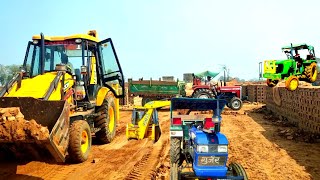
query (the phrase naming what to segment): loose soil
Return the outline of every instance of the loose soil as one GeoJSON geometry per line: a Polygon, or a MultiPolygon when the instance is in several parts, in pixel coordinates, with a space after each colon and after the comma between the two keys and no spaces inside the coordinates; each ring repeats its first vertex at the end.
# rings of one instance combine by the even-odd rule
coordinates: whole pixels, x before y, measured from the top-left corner
{"type": "MultiPolygon", "coordinates": [[[[169,162],[169,111],[163,111],[159,112],[159,117],[162,134],[158,142],[153,144],[151,140],[146,139],[140,140],[126,140],[125,131],[126,124],[130,122],[131,116],[131,111],[121,111],[120,120],[118,124],[116,137],[112,143],[105,145],[93,145],[88,161],[80,164],[60,164],[47,162],[33,161],[22,163],[18,163],[13,161],[0,163],[0,174],[3,179],[112,179],[170,179],[169,176],[170,167],[169,162]]],[[[291,129],[291,127],[282,127],[267,118],[264,118],[265,115],[257,112],[250,112],[249,110],[261,107],[261,105],[245,104],[242,111],[236,112],[225,109],[221,131],[226,134],[230,142],[229,151],[230,157],[228,162],[236,161],[242,164],[246,170],[250,179],[320,179],[320,159],[319,155],[320,149],[320,143],[316,142],[310,143],[293,139],[288,139],[280,133],[279,128],[286,128],[291,129]]]]}

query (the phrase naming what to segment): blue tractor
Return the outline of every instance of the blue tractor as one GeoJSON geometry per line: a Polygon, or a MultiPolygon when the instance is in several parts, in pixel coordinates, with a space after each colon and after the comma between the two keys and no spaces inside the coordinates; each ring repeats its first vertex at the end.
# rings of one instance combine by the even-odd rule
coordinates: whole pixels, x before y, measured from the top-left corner
{"type": "Polygon", "coordinates": [[[248,179],[244,169],[239,163],[231,163],[227,167],[228,153],[228,139],[224,134],[220,133],[221,113],[227,102],[226,100],[218,99],[179,98],[173,98],[171,101],[171,106],[170,111],[171,115],[170,138],[170,151],[171,171],[170,169],[171,180],[182,179],[248,179]]]}

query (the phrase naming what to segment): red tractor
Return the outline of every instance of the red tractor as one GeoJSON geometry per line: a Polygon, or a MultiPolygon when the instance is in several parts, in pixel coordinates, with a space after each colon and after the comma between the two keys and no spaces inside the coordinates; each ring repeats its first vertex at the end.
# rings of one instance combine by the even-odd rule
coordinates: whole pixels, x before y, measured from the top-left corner
{"type": "Polygon", "coordinates": [[[241,98],[242,94],[242,87],[240,86],[228,86],[227,87],[226,82],[224,77],[224,82],[220,81],[220,85],[219,87],[219,83],[212,83],[210,79],[215,77],[220,73],[218,73],[207,71],[193,75],[193,87],[192,85],[193,92],[192,97],[195,98],[212,98],[216,99],[218,95],[222,99],[227,99],[227,107],[228,107],[234,110],[240,110],[242,106],[242,102],[241,98]],[[204,78],[207,78],[203,81],[203,80],[204,78]]]}

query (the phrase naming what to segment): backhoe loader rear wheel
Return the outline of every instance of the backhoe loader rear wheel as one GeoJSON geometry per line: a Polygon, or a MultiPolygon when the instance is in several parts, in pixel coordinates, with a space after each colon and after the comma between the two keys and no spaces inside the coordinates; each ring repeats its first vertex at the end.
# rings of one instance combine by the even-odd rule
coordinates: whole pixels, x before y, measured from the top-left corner
{"type": "Polygon", "coordinates": [[[100,128],[100,130],[95,134],[98,140],[105,144],[108,143],[112,142],[115,136],[116,132],[116,126],[117,120],[115,104],[114,99],[111,95],[105,99],[105,100],[102,106],[98,107],[97,108],[97,112],[101,114],[95,119],[94,124],[96,128],[100,128]]]}
{"type": "Polygon", "coordinates": [[[277,85],[279,81],[277,80],[275,80],[267,79],[267,85],[270,87],[275,87],[277,85]]]}
{"type": "Polygon", "coordinates": [[[83,120],[77,120],[72,123],[70,130],[69,145],[68,152],[71,160],[75,163],[81,163],[87,160],[91,147],[91,143],[92,141],[90,128],[87,122],[83,120]]]}
{"type": "Polygon", "coordinates": [[[248,180],[248,178],[244,168],[243,167],[243,166],[237,163],[231,163],[229,167],[229,168],[232,172],[232,175],[235,176],[243,176],[243,178],[244,180],[248,180]]]}
{"type": "Polygon", "coordinates": [[[316,81],[317,79],[317,73],[318,75],[317,68],[317,64],[313,62],[314,63],[311,63],[308,67],[307,65],[304,72],[308,79],[306,80],[310,83],[312,83],[316,81]]]}
{"type": "Polygon", "coordinates": [[[299,80],[298,77],[297,77],[293,75],[289,77],[288,78],[285,82],[285,86],[287,90],[292,91],[296,90],[299,84],[299,80]]]}

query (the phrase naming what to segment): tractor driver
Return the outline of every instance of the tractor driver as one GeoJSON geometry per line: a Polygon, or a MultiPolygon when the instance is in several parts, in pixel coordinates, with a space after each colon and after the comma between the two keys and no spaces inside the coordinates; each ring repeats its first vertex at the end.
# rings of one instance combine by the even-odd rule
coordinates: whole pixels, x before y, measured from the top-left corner
{"type": "Polygon", "coordinates": [[[299,54],[296,54],[294,57],[294,58],[296,62],[297,71],[300,71],[300,69],[302,66],[302,59],[299,54]]]}

